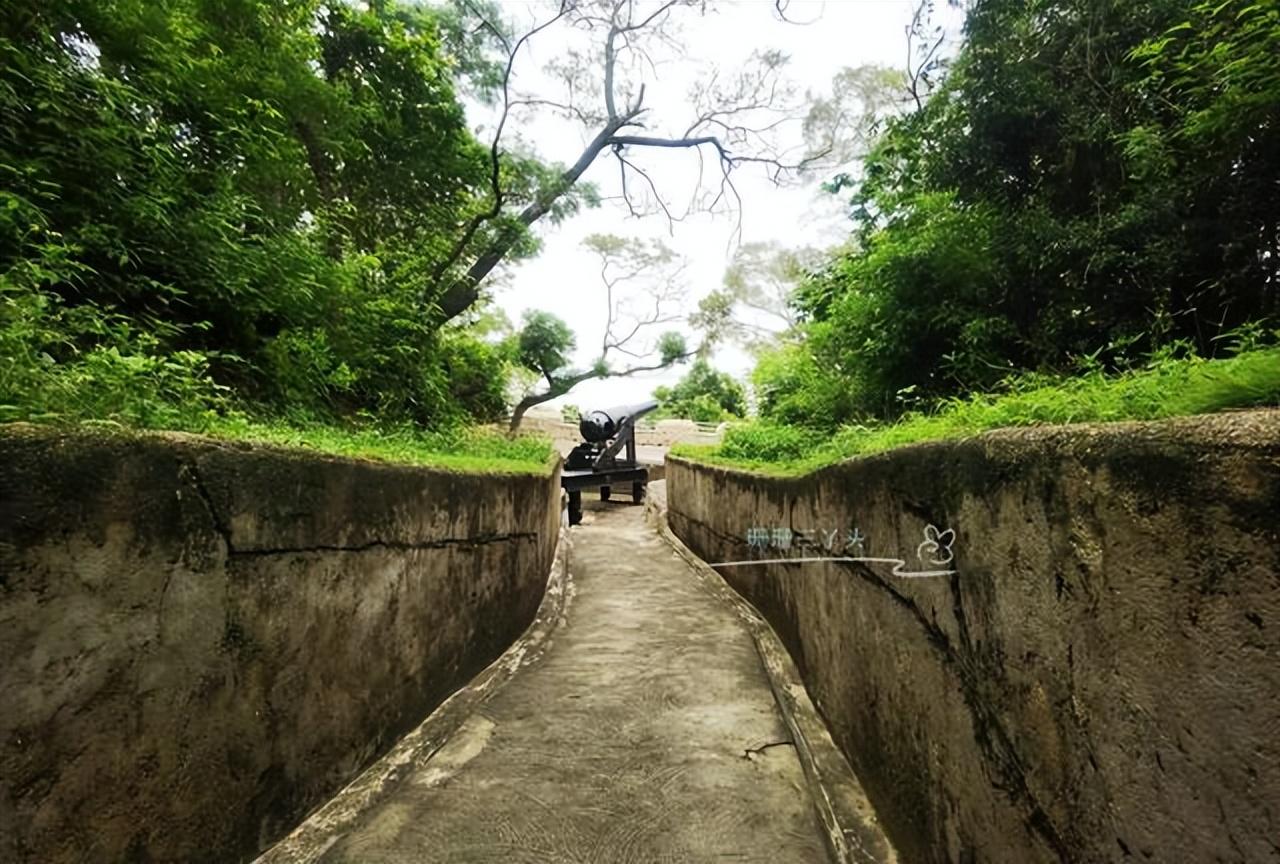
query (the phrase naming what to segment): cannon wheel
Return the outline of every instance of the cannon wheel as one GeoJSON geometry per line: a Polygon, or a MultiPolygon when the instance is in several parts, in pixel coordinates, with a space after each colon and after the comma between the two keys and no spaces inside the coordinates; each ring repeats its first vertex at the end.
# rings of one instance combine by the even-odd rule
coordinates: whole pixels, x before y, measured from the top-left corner
{"type": "Polygon", "coordinates": [[[639,481],[635,481],[632,485],[632,497],[634,503],[639,504],[643,502],[646,491],[646,483],[639,481]]]}
{"type": "Polygon", "coordinates": [[[606,502],[610,501],[611,497],[611,487],[607,485],[603,485],[599,487],[600,495],[600,500],[606,502]]]}
{"type": "Polygon", "coordinates": [[[583,513],[582,509],[581,490],[571,490],[568,494],[568,516],[570,525],[576,525],[581,523],[583,513]]]}

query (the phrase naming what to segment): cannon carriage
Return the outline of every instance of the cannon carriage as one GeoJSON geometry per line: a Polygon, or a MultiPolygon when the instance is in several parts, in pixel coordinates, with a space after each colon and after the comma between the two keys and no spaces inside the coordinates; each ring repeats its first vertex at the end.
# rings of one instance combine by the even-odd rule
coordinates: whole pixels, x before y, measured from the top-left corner
{"type": "Polygon", "coordinates": [[[649,477],[648,468],[638,462],[635,437],[635,422],[642,416],[656,409],[659,404],[656,400],[649,400],[642,403],[586,412],[579,417],[579,432],[583,439],[568,455],[561,476],[561,486],[568,494],[569,524],[579,524],[582,518],[582,493],[584,489],[599,488],[600,500],[609,502],[614,487],[630,483],[632,500],[637,504],[643,501],[649,477]]]}

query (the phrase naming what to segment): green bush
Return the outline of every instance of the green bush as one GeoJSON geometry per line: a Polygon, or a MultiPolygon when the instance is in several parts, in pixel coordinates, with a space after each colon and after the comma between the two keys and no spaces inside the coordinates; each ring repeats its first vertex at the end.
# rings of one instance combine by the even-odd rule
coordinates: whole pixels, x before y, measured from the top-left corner
{"type": "Polygon", "coordinates": [[[221,415],[232,413],[229,388],[212,380],[209,370],[214,358],[228,365],[236,359],[191,350],[161,351],[155,334],[138,330],[128,318],[97,307],[81,306],[68,308],[54,295],[17,288],[0,276],[0,420],[69,421],[97,419],[147,427],[199,429],[221,415]]]}
{"type": "Polygon", "coordinates": [[[801,473],[848,458],[918,442],[966,437],[991,429],[1024,425],[1159,419],[1240,408],[1280,405],[1280,347],[1247,349],[1227,360],[1207,360],[1193,356],[1179,356],[1173,347],[1154,358],[1143,369],[1110,375],[1098,370],[1070,378],[1031,374],[1008,379],[999,392],[946,400],[931,412],[911,412],[892,423],[845,426],[833,435],[803,428],[761,422],[731,427],[718,447],[676,446],[672,452],[704,461],[788,474],[801,473]]]}
{"type": "Polygon", "coordinates": [[[827,429],[835,428],[860,412],[859,382],[831,367],[820,365],[810,343],[784,345],[761,353],[751,375],[751,382],[757,398],[757,412],[762,419],[776,423],[827,429]]]}
{"type": "Polygon", "coordinates": [[[827,436],[809,429],[763,422],[732,425],[726,430],[721,443],[715,451],[717,455],[727,460],[732,460],[786,463],[803,459],[823,442],[827,436]]]}
{"type": "MultiPolygon", "coordinates": [[[[324,372],[324,340],[314,337],[295,342],[295,362],[309,364],[304,371],[294,370],[299,390],[289,396],[288,408],[269,420],[262,405],[252,413],[209,373],[213,362],[230,369],[240,365],[237,358],[186,350],[161,351],[155,334],[138,331],[128,317],[85,305],[68,307],[55,296],[16,287],[0,278],[0,422],[25,421],[54,424],[107,423],[115,426],[189,431],[242,440],[306,448],[343,455],[478,471],[545,472],[554,451],[548,440],[532,436],[512,437],[466,425],[466,414],[445,415],[431,432],[405,424],[386,424],[370,413],[340,424],[326,411],[312,412],[316,391],[339,392],[332,376],[318,385],[307,377],[324,372]]],[[[489,403],[490,410],[501,410],[501,359],[496,349],[463,333],[443,332],[440,353],[453,368],[429,367],[424,371],[428,386],[437,388],[444,405],[489,403]]]]}
{"type": "Polygon", "coordinates": [[[661,404],[655,416],[660,419],[672,417],[707,423],[713,423],[744,416],[746,412],[746,396],[744,388],[730,375],[713,368],[705,358],[699,357],[680,380],[671,387],[662,386],[655,388],[653,395],[661,404]]]}

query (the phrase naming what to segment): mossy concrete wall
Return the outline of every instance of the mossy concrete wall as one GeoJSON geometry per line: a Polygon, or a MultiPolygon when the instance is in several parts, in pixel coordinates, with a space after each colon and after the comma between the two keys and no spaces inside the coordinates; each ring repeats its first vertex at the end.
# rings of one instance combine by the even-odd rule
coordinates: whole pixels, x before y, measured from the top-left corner
{"type": "Polygon", "coordinates": [[[841,530],[856,528],[868,539],[854,557],[903,558],[908,570],[939,569],[916,558],[926,525],[955,529],[953,576],[906,579],[879,563],[782,564],[724,568],[724,577],[764,613],[789,645],[810,690],[906,862],[1272,862],[1280,860],[1280,411],[1238,413],[1157,423],[1032,429],[988,434],[965,442],[924,445],[851,461],[797,479],[774,479],[668,459],[669,520],[676,533],[710,563],[799,553],[750,547],[749,527],[841,530]]]}
{"type": "Polygon", "coordinates": [[[209,441],[189,436],[99,436],[9,426],[0,436],[0,860],[17,862],[222,862],[246,860],[330,795],[507,647],[530,622],[540,601],[560,529],[558,476],[550,469],[542,476],[465,475],[209,441]]]}

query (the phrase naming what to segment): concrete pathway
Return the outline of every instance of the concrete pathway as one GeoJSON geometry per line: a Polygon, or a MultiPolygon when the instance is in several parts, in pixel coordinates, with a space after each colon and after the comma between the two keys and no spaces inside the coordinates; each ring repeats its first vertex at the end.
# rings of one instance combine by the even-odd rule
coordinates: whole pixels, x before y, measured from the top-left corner
{"type": "Polygon", "coordinates": [[[329,864],[403,862],[816,862],[828,860],[796,751],[777,709],[752,638],[731,609],[702,586],[685,564],[643,520],[641,508],[618,506],[590,512],[574,531],[571,563],[574,591],[567,624],[556,630],[540,662],[521,670],[473,713],[442,749],[363,813],[318,859],[329,864]]]}

